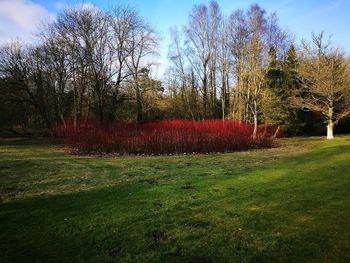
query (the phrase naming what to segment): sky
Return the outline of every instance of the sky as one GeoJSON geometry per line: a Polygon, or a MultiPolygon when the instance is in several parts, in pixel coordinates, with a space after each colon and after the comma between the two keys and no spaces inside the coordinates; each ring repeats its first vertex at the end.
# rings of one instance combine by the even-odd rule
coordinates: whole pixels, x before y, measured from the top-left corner
{"type": "MultiPolygon", "coordinates": [[[[170,43],[169,35],[169,28],[176,26],[180,29],[187,24],[189,14],[194,5],[199,4],[209,4],[208,0],[91,0],[0,0],[0,45],[8,41],[17,39],[24,42],[29,42],[33,41],[32,33],[37,27],[41,23],[55,19],[56,14],[66,6],[76,6],[82,4],[92,4],[102,9],[106,9],[111,5],[115,5],[119,3],[132,7],[139,11],[140,15],[156,28],[162,39],[160,49],[160,58],[162,69],[166,66],[168,47],[170,43]]],[[[278,17],[280,26],[289,30],[295,36],[296,44],[302,39],[309,40],[312,32],[318,33],[324,31],[327,36],[331,36],[333,42],[336,46],[340,47],[348,54],[350,54],[350,0],[257,0],[253,1],[247,0],[217,0],[222,12],[227,15],[237,9],[246,9],[252,4],[257,3],[269,13],[276,12],[278,17]]]]}

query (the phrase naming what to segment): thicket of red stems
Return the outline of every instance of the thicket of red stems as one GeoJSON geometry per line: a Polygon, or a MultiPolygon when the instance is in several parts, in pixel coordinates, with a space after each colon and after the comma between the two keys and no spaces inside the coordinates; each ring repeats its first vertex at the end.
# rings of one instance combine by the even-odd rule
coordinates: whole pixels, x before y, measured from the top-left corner
{"type": "Polygon", "coordinates": [[[76,125],[72,122],[56,127],[53,131],[54,136],[62,138],[67,146],[80,152],[91,153],[143,154],[168,154],[193,153],[228,152],[255,148],[272,146],[273,139],[269,130],[274,131],[274,129],[261,127],[259,129],[259,133],[265,132],[265,136],[260,135],[258,139],[254,140],[252,138],[253,126],[230,120],[203,120],[199,121],[185,120],[163,120],[140,124],[116,121],[103,123],[93,120],[85,120],[80,122],[76,125]]]}

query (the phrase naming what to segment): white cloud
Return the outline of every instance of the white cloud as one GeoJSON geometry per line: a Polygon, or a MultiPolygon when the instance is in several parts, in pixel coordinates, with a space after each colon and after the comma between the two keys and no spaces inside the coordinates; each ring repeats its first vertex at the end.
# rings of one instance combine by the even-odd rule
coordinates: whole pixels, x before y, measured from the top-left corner
{"type": "Polygon", "coordinates": [[[80,8],[85,9],[83,8],[90,9],[98,9],[98,7],[92,3],[90,2],[78,2],[75,4],[71,4],[65,3],[61,1],[59,1],[55,2],[55,5],[54,5],[57,11],[61,11],[65,9],[66,8],[80,8]]]}
{"type": "Polygon", "coordinates": [[[12,40],[17,39],[21,41],[31,42],[33,38],[32,39],[32,34],[40,23],[50,20],[54,19],[54,14],[51,13],[42,6],[38,4],[36,4],[29,0],[0,0],[0,44],[2,44],[12,40]]]}
{"type": "Polygon", "coordinates": [[[85,3],[81,3],[77,5],[77,8],[88,9],[98,9],[98,7],[93,4],[89,2],[83,2],[85,3]]]}

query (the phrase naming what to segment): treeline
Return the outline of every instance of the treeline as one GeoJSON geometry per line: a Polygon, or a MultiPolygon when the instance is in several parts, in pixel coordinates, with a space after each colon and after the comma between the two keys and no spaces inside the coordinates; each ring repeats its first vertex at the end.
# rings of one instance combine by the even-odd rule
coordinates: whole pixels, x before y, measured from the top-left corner
{"type": "Polygon", "coordinates": [[[95,118],[101,121],[114,120],[136,120],[140,122],[157,119],[175,118],[192,119],[232,119],[254,125],[253,137],[257,136],[258,124],[277,124],[290,134],[298,134],[317,130],[316,126],[327,124],[329,137],[332,137],[333,127],[350,115],[350,77],[348,61],[343,53],[326,40],[323,34],[314,34],[311,43],[295,44],[290,33],[279,26],[276,14],[269,14],[258,5],[253,5],[247,10],[236,10],[226,17],[216,2],[212,2],[208,5],[195,5],[189,15],[189,23],[180,30],[171,28],[172,43],[169,47],[170,64],[161,81],[154,78],[154,73],[157,67],[157,53],[160,38],[155,29],[151,26],[133,9],[121,6],[105,11],[90,7],[70,8],[60,13],[55,21],[39,29],[38,41],[31,46],[24,46],[13,42],[0,49],[0,60],[1,126],[5,128],[42,126],[50,128],[63,124],[69,119],[75,122],[85,118],[95,118]]]}
{"type": "Polygon", "coordinates": [[[157,52],[159,38],[154,29],[131,8],[119,7],[106,11],[87,6],[78,8],[67,9],[58,15],[57,20],[43,27],[38,30],[38,42],[31,46],[24,46],[19,43],[11,43],[1,48],[0,55],[0,66],[2,94],[6,96],[11,105],[8,110],[20,108],[19,119],[25,125],[33,119],[37,119],[47,128],[52,128],[70,118],[77,120],[88,117],[94,117],[102,121],[109,119],[124,117],[125,112],[120,107],[123,102],[132,101],[133,107],[127,107],[131,110],[126,116],[136,115],[138,120],[143,120],[146,108],[154,102],[147,102],[147,97],[162,91],[161,82],[151,79],[151,71],[157,52]]]}
{"type": "Polygon", "coordinates": [[[325,40],[323,33],[313,36],[312,43],[303,42],[297,51],[290,33],[280,27],[275,13],[269,15],[259,5],[253,5],[247,10],[237,10],[225,17],[216,2],[211,2],[209,6],[201,5],[194,7],[189,18],[188,25],[181,31],[172,29],[172,44],[168,55],[172,62],[167,81],[174,114],[186,118],[229,118],[255,124],[254,136],[255,138],[258,123],[273,123],[283,126],[288,134],[297,134],[318,129],[311,124],[327,122],[330,128],[349,115],[349,68],[344,54],[331,46],[330,42],[325,40]]]}

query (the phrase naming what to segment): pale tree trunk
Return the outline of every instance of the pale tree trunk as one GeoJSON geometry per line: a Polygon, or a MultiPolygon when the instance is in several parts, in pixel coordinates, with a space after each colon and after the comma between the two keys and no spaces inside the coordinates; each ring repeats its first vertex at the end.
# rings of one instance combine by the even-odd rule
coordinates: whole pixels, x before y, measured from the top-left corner
{"type": "Polygon", "coordinates": [[[254,140],[257,138],[257,133],[258,123],[258,119],[256,114],[254,112],[254,128],[253,132],[252,137],[254,140]]]}
{"type": "Polygon", "coordinates": [[[328,121],[327,130],[327,139],[331,139],[335,138],[333,136],[333,123],[331,120],[329,123],[328,121]]]}
{"type": "Polygon", "coordinates": [[[331,107],[330,106],[328,116],[327,133],[327,139],[331,139],[335,138],[333,136],[333,129],[334,125],[333,120],[333,108],[331,107]]]}
{"type": "Polygon", "coordinates": [[[278,126],[273,136],[273,138],[276,138],[278,136],[280,128],[280,126],[278,126]]]}
{"type": "Polygon", "coordinates": [[[254,103],[254,110],[253,114],[254,122],[254,128],[253,132],[252,137],[254,140],[257,138],[258,124],[258,119],[257,104],[255,100],[254,103]]]}
{"type": "Polygon", "coordinates": [[[225,118],[226,99],[226,78],[225,80],[226,76],[226,73],[224,67],[224,65],[222,65],[222,83],[221,96],[222,102],[221,100],[222,106],[221,104],[222,110],[222,120],[226,119],[225,118]]]}

